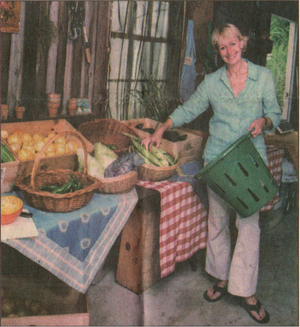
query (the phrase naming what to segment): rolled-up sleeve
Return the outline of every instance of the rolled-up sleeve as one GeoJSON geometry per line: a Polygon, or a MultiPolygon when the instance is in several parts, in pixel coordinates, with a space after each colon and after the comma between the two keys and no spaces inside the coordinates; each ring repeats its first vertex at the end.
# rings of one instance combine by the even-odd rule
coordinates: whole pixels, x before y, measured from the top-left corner
{"type": "Polygon", "coordinates": [[[275,129],[279,124],[282,116],[282,112],[278,104],[277,100],[276,89],[274,79],[272,73],[268,70],[266,74],[266,79],[264,84],[264,88],[262,96],[263,106],[263,110],[264,116],[269,118],[273,121],[272,122],[275,129]]]}

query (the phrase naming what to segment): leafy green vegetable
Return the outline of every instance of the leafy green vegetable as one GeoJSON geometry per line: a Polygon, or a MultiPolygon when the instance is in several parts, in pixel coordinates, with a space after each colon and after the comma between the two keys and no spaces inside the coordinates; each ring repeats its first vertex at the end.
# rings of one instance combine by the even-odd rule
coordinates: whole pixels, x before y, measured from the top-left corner
{"type": "Polygon", "coordinates": [[[115,160],[118,158],[117,154],[116,154],[106,146],[103,144],[99,142],[96,142],[94,146],[94,156],[95,158],[104,170],[115,160]]]}
{"type": "MultiPolygon", "coordinates": [[[[88,154],[87,169],[87,173],[92,176],[99,179],[104,178],[104,173],[105,169],[95,158],[88,154]]],[[[83,172],[84,164],[84,151],[82,148],[78,148],[77,153],[79,164],[79,168],[78,170],[79,172],[83,172]]]]}

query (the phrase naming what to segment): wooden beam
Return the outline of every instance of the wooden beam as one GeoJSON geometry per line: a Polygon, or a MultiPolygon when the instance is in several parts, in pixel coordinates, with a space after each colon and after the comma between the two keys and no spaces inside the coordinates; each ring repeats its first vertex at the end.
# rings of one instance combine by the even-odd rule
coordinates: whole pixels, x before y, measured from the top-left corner
{"type": "Polygon", "coordinates": [[[96,101],[92,106],[92,110],[96,115],[100,117],[104,117],[105,113],[101,112],[101,103],[106,100],[107,94],[107,75],[109,56],[109,45],[108,40],[110,31],[111,3],[107,1],[98,1],[98,10],[97,15],[98,19],[97,24],[97,39],[95,53],[95,57],[94,84],[93,97],[96,101]]]}
{"type": "MultiPolygon", "coordinates": [[[[56,71],[57,55],[58,43],[59,39],[57,34],[55,40],[55,41],[51,43],[48,54],[47,71],[46,93],[54,93],[55,91],[55,75],[56,71]]],[[[59,2],[55,1],[52,1],[50,7],[50,20],[54,23],[57,28],[58,25],[58,20],[59,2]]]]}
{"type": "Polygon", "coordinates": [[[11,46],[10,59],[9,70],[8,91],[7,102],[9,109],[10,115],[17,104],[17,102],[21,100],[22,77],[23,61],[24,38],[25,22],[25,2],[21,2],[21,7],[20,28],[19,32],[12,34],[11,41],[11,46]]]}

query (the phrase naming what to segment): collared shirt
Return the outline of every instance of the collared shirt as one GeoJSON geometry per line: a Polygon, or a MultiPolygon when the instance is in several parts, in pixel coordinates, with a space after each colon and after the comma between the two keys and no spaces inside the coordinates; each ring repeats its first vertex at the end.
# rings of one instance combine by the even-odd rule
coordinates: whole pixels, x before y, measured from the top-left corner
{"type": "MultiPolygon", "coordinates": [[[[169,117],[172,119],[174,128],[179,127],[186,123],[189,123],[202,113],[211,105],[214,113],[209,123],[209,135],[204,152],[204,158],[207,162],[213,159],[224,150],[239,138],[246,133],[251,123],[258,118],[263,117],[269,117],[272,121],[274,127],[277,127],[281,119],[282,113],[277,101],[276,91],[273,76],[270,70],[264,67],[256,65],[247,60],[243,59],[248,63],[248,75],[245,88],[235,97],[226,73],[226,67],[225,65],[214,73],[207,75],[187,102],[177,108],[169,117]]],[[[251,140],[266,163],[267,163],[266,147],[263,134],[251,139],[251,140]]]]}

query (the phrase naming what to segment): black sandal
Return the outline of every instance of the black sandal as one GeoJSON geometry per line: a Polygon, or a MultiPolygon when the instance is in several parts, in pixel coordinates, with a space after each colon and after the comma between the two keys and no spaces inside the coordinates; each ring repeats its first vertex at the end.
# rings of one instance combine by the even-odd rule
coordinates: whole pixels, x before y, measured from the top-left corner
{"type": "Polygon", "coordinates": [[[265,310],[265,314],[264,318],[260,319],[258,319],[250,312],[253,311],[257,312],[258,315],[260,315],[261,304],[259,300],[258,299],[255,305],[248,304],[245,299],[242,299],[242,306],[246,311],[252,319],[261,324],[264,324],[269,322],[270,318],[270,316],[268,312],[264,309],[265,310]]]}
{"type": "Polygon", "coordinates": [[[215,302],[221,300],[223,297],[227,292],[227,284],[225,287],[221,287],[217,285],[219,284],[217,283],[213,285],[213,289],[214,291],[213,295],[218,292],[221,294],[217,297],[218,298],[213,299],[209,297],[206,290],[203,295],[204,299],[209,302],[215,302]]]}

